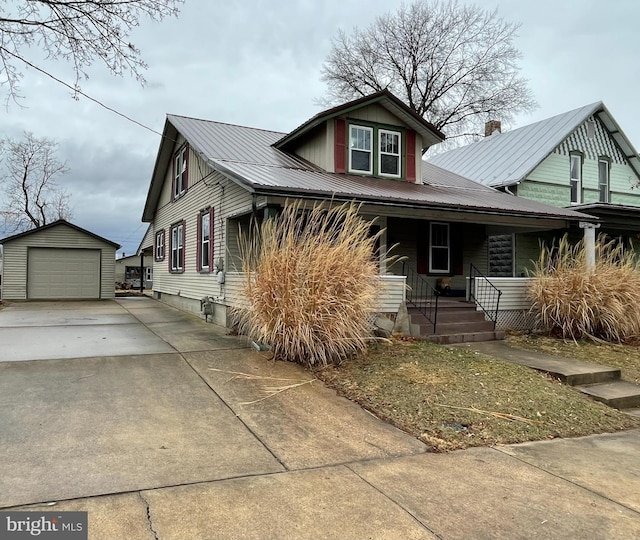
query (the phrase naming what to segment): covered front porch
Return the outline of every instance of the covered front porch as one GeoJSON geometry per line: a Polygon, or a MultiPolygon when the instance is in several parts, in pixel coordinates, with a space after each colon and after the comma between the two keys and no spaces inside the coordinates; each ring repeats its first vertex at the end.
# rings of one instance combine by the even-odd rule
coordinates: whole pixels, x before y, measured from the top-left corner
{"type": "MultiPolygon", "coordinates": [[[[376,304],[371,306],[371,312],[383,314],[397,323],[403,332],[417,337],[466,335],[470,339],[495,339],[497,330],[509,327],[526,327],[531,325],[526,294],[527,278],[489,278],[489,238],[494,235],[534,234],[571,228],[583,232],[578,221],[531,212],[470,211],[465,208],[422,208],[362,203],[360,210],[362,217],[371,222],[372,235],[381,231],[376,252],[380,275],[380,293],[376,304]]],[[[244,275],[237,245],[240,231],[247,231],[252,218],[262,220],[274,215],[287,200],[271,198],[251,215],[238,216],[227,222],[227,249],[229,266],[219,301],[232,308],[242,305],[242,286],[244,275]]],[[[466,340],[449,337],[445,341],[466,340]]]]}

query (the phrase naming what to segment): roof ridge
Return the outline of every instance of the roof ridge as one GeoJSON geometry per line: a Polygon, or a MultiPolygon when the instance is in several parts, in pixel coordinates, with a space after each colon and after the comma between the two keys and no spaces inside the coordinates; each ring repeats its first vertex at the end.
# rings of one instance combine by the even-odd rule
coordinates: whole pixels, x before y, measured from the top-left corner
{"type": "Polygon", "coordinates": [[[170,117],[175,117],[189,120],[193,120],[221,125],[223,125],[245,129],[264,132],[271,133],[278,135],[284,135],[287,133],[279,131],[242,125],[234,123],[228,122],[224,122],[199,118],[171,113],[166,113],[167,118],[170,117]]]}
{"type": "MultiPolygon", "coordinates": [[[[563,116],[568,116],[575,113],[580,110],[585,109],[589,109],[595,111],[599,107],[605,105],[601,100],[596,102],[592,103],[579,107],[541,119],[536,121],[507,131],[499,134],[500,135],[505,135],[527,128],[531,127],[544,122],[547,122],[553,119],[563,116]]],[[[490,140],[491,135],[487,137],[483,137],[477,142],[481,142],[485,140],[490,140]]]]}

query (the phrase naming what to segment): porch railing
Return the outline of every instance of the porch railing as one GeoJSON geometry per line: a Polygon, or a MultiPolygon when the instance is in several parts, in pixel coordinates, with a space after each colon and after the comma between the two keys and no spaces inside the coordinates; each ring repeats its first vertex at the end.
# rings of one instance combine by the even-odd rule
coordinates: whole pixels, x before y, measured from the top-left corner
{"type": "Polygon", "coordinates": [[[403,268],[402,273],[407,277],[407,289],[406,298],[407,302],[417,309],[432,325],[434,335],[436,331],[438,310],[438,300],[440,296],[437,290],[433,287],[421,276],[415,271],[403,263],[403,268]]]}
{"type": "Polygon", "coordinates": [[[489,279],[472,264],[470,264],[469,281],[469,300],[475,303],[484,312],[486,317],[493,322],[494,331],[497,323],[500,298],[502,293],[489,279]]]}

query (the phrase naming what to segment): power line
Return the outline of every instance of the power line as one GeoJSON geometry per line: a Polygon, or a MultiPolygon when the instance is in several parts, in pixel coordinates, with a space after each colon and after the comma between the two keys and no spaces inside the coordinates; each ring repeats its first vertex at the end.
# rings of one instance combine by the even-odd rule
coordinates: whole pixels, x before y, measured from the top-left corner
{"type": "Polygon", "coordinates": [[[153,133],[163,137],[163,134],[115,109],[105,104],[99,100],[88,95],[78,88],[71,85],[60,79],[43,69],[35,65],[23,58],[5,49],[4,49],[7,53],[30,67],[50,78],[73,91],[74,93],[79,94],[107,110],[153,133]]]}

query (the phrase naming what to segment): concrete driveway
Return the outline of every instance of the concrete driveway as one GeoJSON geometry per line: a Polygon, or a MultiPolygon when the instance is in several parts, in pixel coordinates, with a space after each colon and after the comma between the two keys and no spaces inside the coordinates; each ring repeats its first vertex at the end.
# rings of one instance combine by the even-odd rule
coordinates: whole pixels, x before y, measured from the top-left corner
{"type": "Polygon", "coordinates": [[[298,366],[271,362],[225,330],[146,298],[135,298],[108,302],[14,304],[0,313],[0,508],[31,511],[82,510],[89,511],[89,539],[311,538],[640,538],[640,432],[462,451],[449,454],[429,454],[420,442],[388,425],[329,390],[298,366]],[[272,396],[268,390],[290,388],[272,396]]]}

